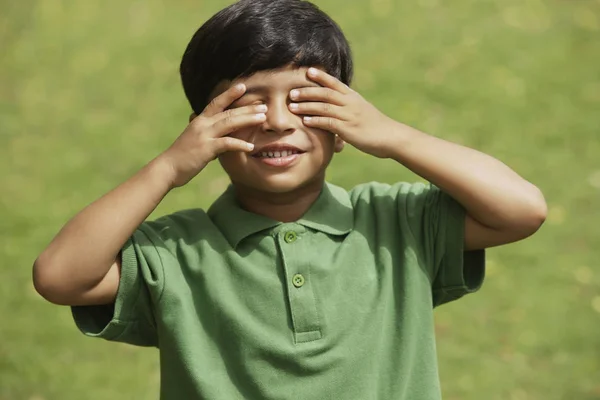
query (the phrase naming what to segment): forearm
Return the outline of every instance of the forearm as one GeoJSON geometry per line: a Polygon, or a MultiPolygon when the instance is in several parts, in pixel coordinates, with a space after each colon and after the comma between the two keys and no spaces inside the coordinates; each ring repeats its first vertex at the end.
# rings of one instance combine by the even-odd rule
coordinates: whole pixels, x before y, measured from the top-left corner
{"type": "Polygon", "coordinates": [[[69,284],[75,287],[89,288],[99,283],[113,264],[121,249],[133,232],[154,210],[170,189],[168,167],[158,160],[154,160],[125,182],[85,208],[67,223],[37,259],[34,268],[34,276],[46,281],[56,279],[69,279],[69,284]]]}
{"type": "Polygon", "coordinates": [[[503,163],[492,157],[475,150],[428,135],[402,124],[397,123],[393,137],[398,138],[392,146],[392,158],[442,189],[460,203],[471,217],[481,224],[496,230],[510,229],[517,225],[539,224],[537,214],[543,220],[545,202],[541,193],[534,185],[525,180],[503,163]]]}

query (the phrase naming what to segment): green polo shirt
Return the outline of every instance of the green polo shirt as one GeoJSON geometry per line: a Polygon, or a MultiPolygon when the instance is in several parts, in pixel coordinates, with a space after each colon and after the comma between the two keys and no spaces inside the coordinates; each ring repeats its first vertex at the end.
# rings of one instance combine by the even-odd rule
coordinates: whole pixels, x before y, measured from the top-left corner
{"type": "Polygon", "coordinates": [[[245,211],[237,204],[232,186],[206,212],[200,209],[186,210],[141,225],[122,250],[122,274],[116,302],[111,306],[73,307],[76,323],[86,335],[144,346],[158,346],[160,353],[161,379],[161,399],[190,399],[233,400],[241,399],[432,400],[441,398],[435,347],[433,308],[479,289],[484,277],[484,251],[463,253],[465,209],[432,185],[398,183],[392,186],[370,182],[347,191],[328,183],[307,213],[297,222],[282,223],[245,211]]]}

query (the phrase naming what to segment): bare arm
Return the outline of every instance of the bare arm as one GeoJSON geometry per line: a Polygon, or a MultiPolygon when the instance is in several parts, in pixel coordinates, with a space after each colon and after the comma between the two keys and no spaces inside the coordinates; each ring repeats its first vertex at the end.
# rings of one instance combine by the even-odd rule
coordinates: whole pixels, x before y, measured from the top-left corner
{"type": "Polygon", "coordinates": [[[151,213],[169,191],[169,166],[165,163],[156,160],[150,163],[131,178],[110,192],[88,206],[67,223],[50,244],[39,256],[34,265],[34,284],[39,293],[54,303],[77,305],[74,300],[109,303],[114,299],[118,285],[119,271],[118,255],[122,247],[135,230],[151,213]],[[111,275],[107,275],[112,268],[111,275]]]}
{"type": "Polygon", "coordinates": [[[478,151],[428,135],[400,123],[396,123],[394,136],[396,140],[391,147],[392,158],[442,189],[459,202],[467,211],[465,230],[465,246],[467,250],[486,248],[520,240],[529,236],[538,230],[546,218],[547,208],[543,195],[538,188],[521,177],[507,166],[496,159],[478,151]]]}
{"type": "Polygon", "coordinates": [[[289,104],[291,111],[304,116],[304,123],[308,126],[332,132],[364,152],[382,158],[392,158],[442,189],[460,203],[467,211],[465,226],[465,248],[469,250],[495,246],[523,239],[537,231],[546,218],[547,208],[544,198],[538,188],[525,180],[501,162],[478,151],[433,137],[395,121],[383,114],[356,92],[326,72],[310,68],[307,77],[323,86],[319,88],[310,87],[293,90],[289,95],[293,100],[301,102],[289,104]]]}
{"type": "Polygon", "coordinates": [[[214,99],[201,115],[194,119],[171,147],[147,165],[131,178],[84,209],[68,222],[36,260],[33,269],[33,280],[36,290],[46,299],[56,304],[75,305],[107,304],[114,301],[120,277],[120,250],[135,230],[152,212],[172,188],[184,185],[220,154],[227,151],[252,151],[252,144],[226,135],[236,130],[262,123],[266,106],[250,106],[224,111],[230,104],[244,93],[245,86],[233,87],[214,99]]]}
{"type": "Polygon", "coordinates": [[[345,141],[368,154],[383,158],[392,158],[411,170],[439,187],[459,202],[467,211],[465,226],[465,249],[472,250],[495,246],[523,239],[537,231],[546,218],[547,209],[544,197],[537,187],[528,182],[498,160],[475,150],[431,136],[393,120],[383,114],[356,92],[326,72],[310,68],[307,77],[323,86],[318,88],[310,87],[292,90],[289,97],[301,103],[290,103],[290,111],[304,116],[304,122],[307,126],[321,129],[337,134],[345,141]]]}

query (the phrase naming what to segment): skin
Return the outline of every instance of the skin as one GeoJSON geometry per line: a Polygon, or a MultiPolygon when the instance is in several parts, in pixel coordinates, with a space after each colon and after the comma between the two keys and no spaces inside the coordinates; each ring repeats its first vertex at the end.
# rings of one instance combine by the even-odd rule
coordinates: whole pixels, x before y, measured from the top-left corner
{"type": "Polygon", "coordinates": [[[497,159],[478,151],[431,136],[393,120],[383,114],[356,92],[333,77],[315,68],[310,68],[307,76],[322,87],[294,90],[289,94],[293,101],[288,108],[299,115],[310,115],[304,118],[305,125],[326,130],[339,135],[343,140],[364,152],[380,158],[391,158],[442,189],[459,202],[467,211],[465,226],[465,250],[482,249],[518,241],[535,233],[544,222],[547,214],[547,206],[541,191],[497,159]]]}
{"type": "Polygon", "coordinates": [[[217,91],[224,90],[231,85],[242,83],[247,87],[246,93],[232,104],[230,109],[256,104],[264,104],[269,108],[263,124],[238,130],[229,136],[254,144],[255,149],[259,150],[264,146],[276,144],[291,144],[304,152],[293,166],[285,169],[268,167],[261,163],[249,153],[229,152],[220,155],[219,160],[235,187],[238,201],[247,210],[284,222],[294,221],[300,218],[320,194],[325,178],[325,171],[335,152],[341,152],[345,144],[339,137],[325,130],[307,126],[303,123],[302,116],[292,112],[288,107],[291,100],[289,94],[291,90],[303,87],[319,87],[317,83],[311,81],[307,75],[307,68],[286,67],[275,71],[258,72],[250,77],[224,83],[217,91]]]}
{"type": "Polygon", "coordinates": [[[393,159],[436,185],[456,199],[467,211],[465,226],[465,250],[480,249],[520,240],[534,233],[545,220],[547,210],[545,201],[540,191],[501,162],[480,152],[430,136],[387,117],[355,91],[321,70],[288,67],[276,70],[259,72],[250,77],[222,83],[215,89],[215,97],[199,116],[192,115],[189,125],[172,145],[131,178],[84,209],[68,222],[36,260],[33,270],[34,286],[43,297],[56,304],[75,305],[109,304],[115,301],[120,275],[120,250],[127,240],[172,189],[184,185],[205,168],[208,163],[218,158],[235,186],[237,199],[245,209],[284,222],[299,219],[315,201],[323,186],[326,168],[335,152],[341,151],[345,142],[372,156],[393,159]],[[251,156],[253,152],[273,143],[292,144],[304,152],[293,164],[285,168],[276,168],[262,164],[251,156]]]}
{"type": "Polygon", "coordinates": [[[50,302],[63,305],[80,305],[111,304],[116,297],[120,276],[120,250],[135,230],[151,213],[172,189],[186,184],[220,154],[229,151],[251,152],[253,148],[251,144],[227,135],[240,129],[264,123],[266,107],[256,105],[227,110],[231,103],[243,95],[246,89],[245,85],[234,85],[220,95],[214,98],[201,114],[192,121],[172,145],[132,177],[82,210],[66,224],[36,260],[33,267],[33,282],[37,292],[50,302]]]}

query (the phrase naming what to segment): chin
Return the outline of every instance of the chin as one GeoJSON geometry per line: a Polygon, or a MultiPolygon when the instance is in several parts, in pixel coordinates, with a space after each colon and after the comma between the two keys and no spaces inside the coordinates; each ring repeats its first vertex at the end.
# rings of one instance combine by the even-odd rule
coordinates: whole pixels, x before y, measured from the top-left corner
{"type": "Polygon", "coordinates": [[[236,185],[248,188],[254,191],[276,194],[281,194],[290,193],[300,189],[307,188],[314,185],[322,185],[324,178],[321,174],[311,177],[302,177],[294,176],[291,174],[279,174],[265,177],[255,177],[251,180],[243,179],[231,179],[235,186],[236,185]]]}
{"type": "Polygon", "coordinates": [[[264,192],[281,194],[286,193],[292,192],[298,189],[306,186],[308,182],[298,181],[290,179],[282,179],[272,178],[270,179],[262,180],[251,186],[256,189],[264,192]]]}

